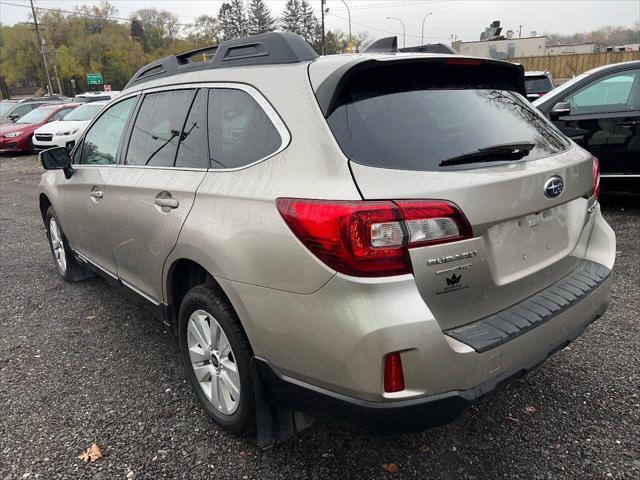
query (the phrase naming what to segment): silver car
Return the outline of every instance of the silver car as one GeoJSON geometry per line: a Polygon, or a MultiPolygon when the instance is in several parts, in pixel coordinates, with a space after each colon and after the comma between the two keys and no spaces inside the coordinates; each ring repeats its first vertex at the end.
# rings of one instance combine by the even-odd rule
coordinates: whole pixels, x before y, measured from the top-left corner
{"type": "Polygon", "coordinates": [[[126,288],[157,309],[176,336],[189,379],[204,410],[229,433],[257,430],[260,444],[269,445],[306,426],[314,416],[327,417],[378,434],[421,429],[453,420],[474,400],[533,367],[580,335],[608,307],[616,238],[600,213],[598,161],[551,125],[525,98],[522,66],[494,60],[431,54],[369,54],[320,57],[297,35],[273,33],[222,43],[207,61],[191,62],[188,55],[167,57],[141,68],[121,95],[95,118],[70,155],[64,147],[40,153],[45,169],[39,189],[40,208],[57,268],[64,280],[81,280],[93,271],[126,288]]]}

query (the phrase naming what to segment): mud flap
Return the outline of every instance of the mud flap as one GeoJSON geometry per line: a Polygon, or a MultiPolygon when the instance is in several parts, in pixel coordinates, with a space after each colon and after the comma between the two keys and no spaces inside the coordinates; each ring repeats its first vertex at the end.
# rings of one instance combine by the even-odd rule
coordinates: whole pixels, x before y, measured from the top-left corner
{"type": "Polygon", "coordinates": [[[264,450],[268,449],[286,440],[295,434],[305,429],[311,425],[313,421],[313,417],[286,407],[280,406],[270,401],[255,367],[253,363],[252,368],[256,413],[257,435],[257,443],[258,447],[264,450]]]}

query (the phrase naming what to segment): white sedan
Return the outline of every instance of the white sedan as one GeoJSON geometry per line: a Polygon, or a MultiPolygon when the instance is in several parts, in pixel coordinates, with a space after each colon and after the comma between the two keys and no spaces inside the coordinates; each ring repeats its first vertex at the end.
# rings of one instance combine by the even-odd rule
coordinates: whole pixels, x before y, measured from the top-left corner
{"type": "Polygon", "coordinates": [[[94,102],[79,106],[68,114],[63,119],[48,123],[34,131],[33,144],[35,150],[43,150],[57,146],[64,147],[71,150],[93,118],[97,115],[108,102],[94,102]]]}

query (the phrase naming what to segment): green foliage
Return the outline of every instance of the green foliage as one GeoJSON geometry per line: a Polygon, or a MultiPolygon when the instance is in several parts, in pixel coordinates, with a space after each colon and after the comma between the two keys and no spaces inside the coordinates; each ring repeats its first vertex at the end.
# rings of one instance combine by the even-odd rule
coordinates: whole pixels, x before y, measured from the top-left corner
{"type": "Polygon", "coordinates": [[[276,27],[275,21],[272,17],[270,11],[263,0],[251,0],[248,10],[248,34],[253,35],[274,31],[276,27]]]}
{"type": "Polygon", "coordinates": [[[301,36],[317,50],[320,50],[321,41],[322,37],[320,24],[312,9],[311,5],[308,0],[287,0],[281,19],[281,26],[283,30],[295,33],[301,36]]]}
{"type": "Polygon", "coordinates": [[[227,40],[247,36],[248,32],[248,21],[244,6],[244,2],[241,0],[231,0],[230,3],[223,3],[219,12],[218,17],[222,31],[223,39],[227,40]]]}
{"type": "Polygon", "coordinates": [[[352,53],[361,51],[364,45],[368,43],[369,37],[366,32],[359,32],[353,36],[351,41],[352,45],[352,52],[349,51],[349,35],[339,30],[334,31],[327,31],[325,35],[325,54],[328,55],[346,53],[352,53]]]}
{"type": "Polygon", "coordinates": [[[221,28],[217,18],[207,15],[202,15],[196,18],[192,26],[188,28],[187,40],[199,46],[203,46],[216,45],[220,43],[221,28]]]}
{"type": "Polygon", "coordinates": [[[130,18],[137,21],[143,32],[143,38],[142,45],[145,52],[148,53],[156,52],[169,46],[177,38],[179,31],[178,18],[172,13],[165,10],[159,10],[155,8],[149,8],[135,11],[130,18]]]}

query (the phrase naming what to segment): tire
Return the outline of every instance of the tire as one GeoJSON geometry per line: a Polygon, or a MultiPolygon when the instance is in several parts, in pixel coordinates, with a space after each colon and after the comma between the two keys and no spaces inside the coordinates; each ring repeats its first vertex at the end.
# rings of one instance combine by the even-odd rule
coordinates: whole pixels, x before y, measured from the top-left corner
{"type": "Polygon", "coordinates": [[[64,280],[70,282],[75,282],[83,280],[92,276],[90,272],[77,263],[58,220],[53,207],[49,207],[45,216],[45,225],[49,244],[57,271],[64,280]]]}
{"type": "Polygon", "coordinates": [[[225,431],[237,434],[251,433],[256,430],[255,407],[251,363],[253,352],[235,312],[219,289],[208,285],[199,285],[187,292],[180,306],[178,331],[179,350],[189,379],[198,400],[210,417],[225,431]]]}

